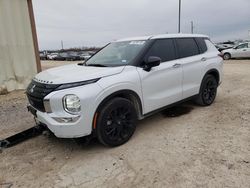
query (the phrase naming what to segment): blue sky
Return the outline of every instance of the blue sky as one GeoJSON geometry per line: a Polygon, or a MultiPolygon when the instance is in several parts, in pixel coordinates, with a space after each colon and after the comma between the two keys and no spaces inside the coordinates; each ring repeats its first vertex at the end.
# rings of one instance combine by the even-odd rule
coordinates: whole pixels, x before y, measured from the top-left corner
{"type": "MultiPolygon", "coordinates": [[[[178,0],[66,0],[34,0],[33,3],[40,49],[59,49],[63,39],[65,48],[71,47],[90,46],[102,46],[111,41],[121,38],[135,36],[169,33],[176,33],[178,20],[178,0]]],[[[194,21],[194,32],[209,35],[214,42],[226,40],[243,39],[248,38],[248,30],[250,30],[250,0],[182,0],[182,33],[190,33],[190,22],[194,21]]]]}

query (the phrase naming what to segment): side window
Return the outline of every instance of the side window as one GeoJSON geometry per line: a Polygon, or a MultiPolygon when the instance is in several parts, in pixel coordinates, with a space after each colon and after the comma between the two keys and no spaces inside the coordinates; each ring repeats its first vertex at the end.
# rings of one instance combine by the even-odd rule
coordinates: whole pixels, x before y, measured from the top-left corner
{"type": "Polygon", "coordinates": [[[239,45],[236,49],[239,49],[248,48],[248,43],[243,44],[239,45]]]}
{"type": "Polygon", "coordinates": [[[179,54],[180,58],[183,58],[192,56],[200,54],[199,49],[197,45],[197,44],[193,38],[179,38],[179,39],[177,38],[176,40],[179,51],[179,54]]]}
{"type": "Polygon", "coordinates": [[[173,39],[163,39],[159,40],[156,40],[152,46],[147,53],[145,58],[147,59],[150,56],[156,56],[161,58],[162,62],[170,61],[176,59],[176,53],[173,39]]]}
{"type": "Polygon", "coordinates": [[[199,47],[201,53],[205,53],[207,51],[207,47],[205,42],[205,38],[195,38],[196,41],[199,47]]]}

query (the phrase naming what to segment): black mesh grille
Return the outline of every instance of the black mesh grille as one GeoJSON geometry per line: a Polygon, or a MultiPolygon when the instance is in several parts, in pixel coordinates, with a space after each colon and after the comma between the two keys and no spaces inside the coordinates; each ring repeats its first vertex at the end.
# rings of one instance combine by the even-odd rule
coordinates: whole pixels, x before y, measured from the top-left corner
{"type": "Polygon", "coordinates": [[[58,87],[61,85],[53,84],[49,84],[39,83],[33,80],[29,85],[27,89],[27,96],[30,104],[35,108],[40,111],[45,112],[45,110],[43,102],[44,97],[46,96],[53,91],[58,87]]]}

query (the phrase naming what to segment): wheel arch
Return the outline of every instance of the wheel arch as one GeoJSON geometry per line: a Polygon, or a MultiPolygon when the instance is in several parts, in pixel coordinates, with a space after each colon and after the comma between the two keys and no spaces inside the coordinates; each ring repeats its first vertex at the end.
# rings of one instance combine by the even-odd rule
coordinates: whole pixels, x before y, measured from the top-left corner
{"type": "Polygon", "coordinates": [[[210,75],[214,76],[218,84],[219,84],[220,80],[220,74],[218,70],[216,69],[211,69],[207,71],[204,76],[202,80],[203,83],[203,81],[205,77],[205,76],[210,74],[210,75]]]}
{"type": "Polygon", "coordinates": [[[100,103],[96,109],[93,121],[93,127],[95,130],[95,128],[96,121],[98,114],[103,106],[104,105],[109,101],[113,99],[114,98],[119,97],[127,99],[131,101],[135,107],[137,114],[137,118],[140,119],[142,118],[142,115],[143,111],[141,98],[139,96],[135,91],[127,89],[123,89],[125,90],[120,90],[113,93],[104,98],[100,103]]]}

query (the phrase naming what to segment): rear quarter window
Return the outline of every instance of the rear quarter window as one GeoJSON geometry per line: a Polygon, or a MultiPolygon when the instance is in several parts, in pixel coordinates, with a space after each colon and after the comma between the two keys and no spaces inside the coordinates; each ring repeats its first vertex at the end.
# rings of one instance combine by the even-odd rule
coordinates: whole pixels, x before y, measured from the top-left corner
{"type": "Polygon", "coordinates": [[[205,42],[205,38],[195,38],[195,39],[197,43],[201,53],[205,53],[207,51],[207,47],[205,42]]]}
{"type": "Polygon", "coordinates": [[[179,57],[180,58],[190,57],[193,56],[200,54],[200,51],[198,46],[195,40],[196,39],[190,38],[177,38],[176,41],[178,47],[179,57]]]}

